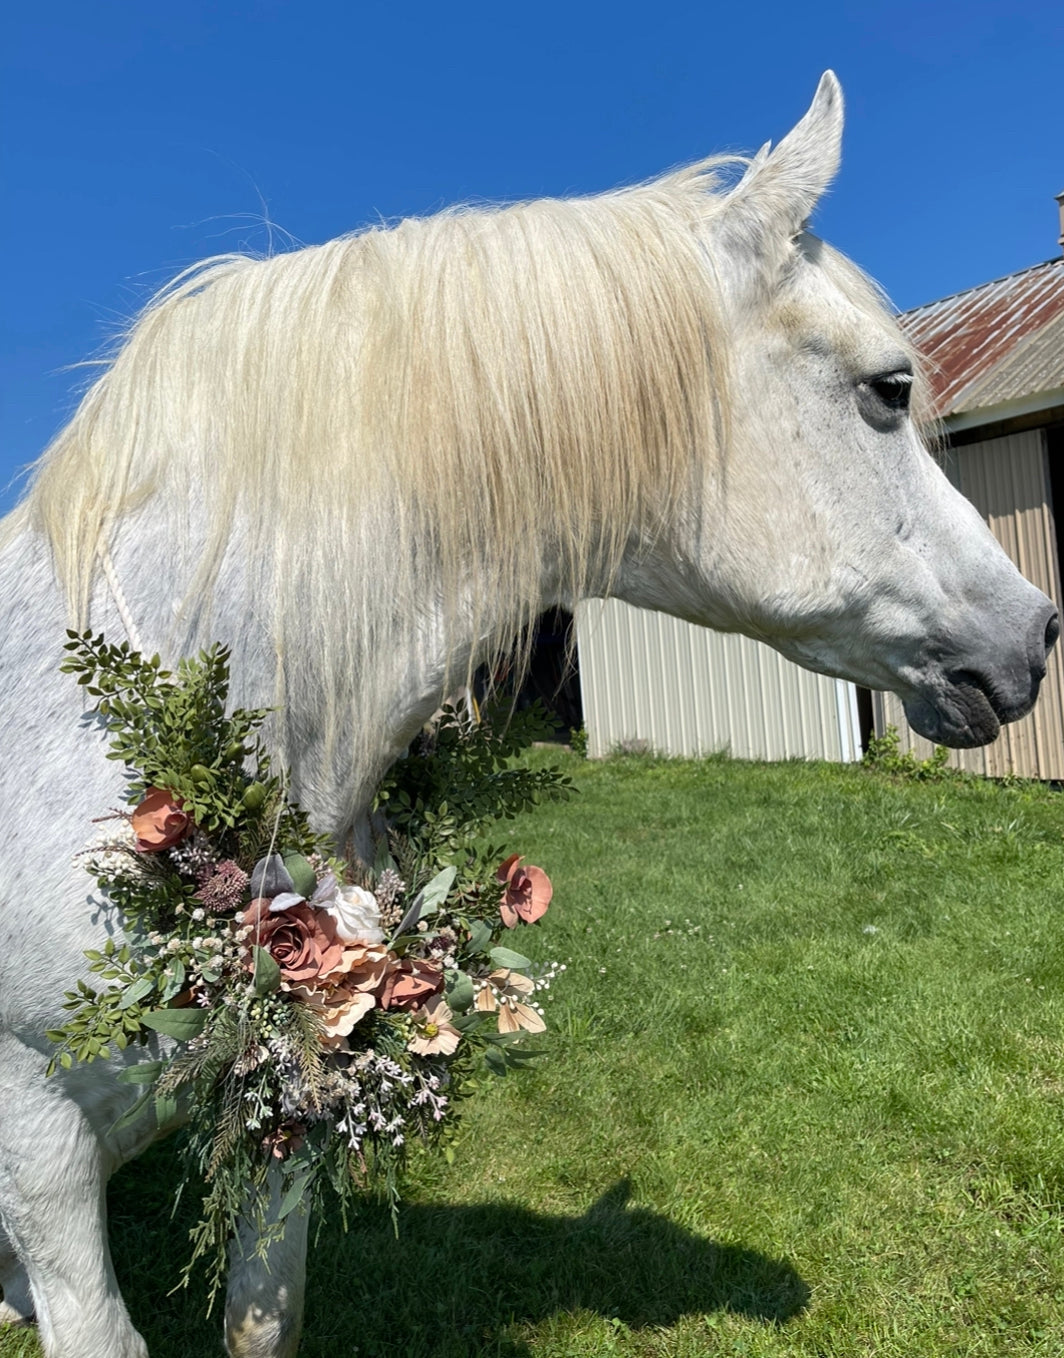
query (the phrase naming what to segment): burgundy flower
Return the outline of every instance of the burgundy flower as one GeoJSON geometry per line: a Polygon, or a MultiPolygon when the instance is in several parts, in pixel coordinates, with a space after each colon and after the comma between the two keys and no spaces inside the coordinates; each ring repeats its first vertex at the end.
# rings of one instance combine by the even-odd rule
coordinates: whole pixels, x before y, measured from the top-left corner
{"type": "Polygon", "coordinates": [[[237,910],[248,884],[248,876],[233,860],[225,860],[217,864],[206,880],[201,878],[202,884],[195,896],[207,909],[214,913],[229,913],[237,910]]]}

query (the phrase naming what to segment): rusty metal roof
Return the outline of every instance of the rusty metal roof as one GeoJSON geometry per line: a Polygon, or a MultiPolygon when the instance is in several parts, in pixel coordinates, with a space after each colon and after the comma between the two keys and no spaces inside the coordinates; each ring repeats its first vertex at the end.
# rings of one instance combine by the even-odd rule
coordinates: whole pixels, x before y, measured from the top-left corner
{"type": "Polygon", "coordinates": [[[927,359],[938,416],[944,419],[1058,391],[1064,400],[1064,256],[901,314],[900,322],[927,359]]]}

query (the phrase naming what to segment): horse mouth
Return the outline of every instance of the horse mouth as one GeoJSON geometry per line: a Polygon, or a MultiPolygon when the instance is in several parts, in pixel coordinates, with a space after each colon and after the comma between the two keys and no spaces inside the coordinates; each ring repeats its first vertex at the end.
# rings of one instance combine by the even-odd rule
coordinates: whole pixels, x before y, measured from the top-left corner
{"type": "Polygon", "coordinates": [[[924,698],[904,701],[907,720],[917,733],[934,742],[954,748],[972,748],[988,744],[998,737],[1002,725],[1019,720],[1033,708],[1045,669],[1032,672],[1029,692],[1018,701],[1009,701],[986,676],[972,670],[957,670],[944,675],[945,686],[936,693],[934,701],[924,698]]]}

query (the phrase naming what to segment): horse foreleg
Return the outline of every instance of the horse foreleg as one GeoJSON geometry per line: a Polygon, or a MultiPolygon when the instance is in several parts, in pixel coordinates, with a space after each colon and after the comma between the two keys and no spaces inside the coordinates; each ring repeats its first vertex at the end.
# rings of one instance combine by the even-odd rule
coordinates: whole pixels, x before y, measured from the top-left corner
{"type": "MultiPolygon", "coordinates": [[[[132,1325],[117,1286],[106,1236],[105,1161],[96,1136],[81,1110],[65,1092],[59,1080],[45,1080],[41,1056],[5,1035],[0,1041],[0,1215],[11,1244],[25,1270],[46,1358],[148,1358],[145,1343],[132,1325]]],[[[17,1288],[21,1274],[12,1273],[17,1288]]]]}
{"type": "Polygon", "coordinates": [[[30,1324],[33,1320],[33,1302],[30,1292],[28,1276],[6,1234],[0,1229],[0,1291],[2,1295],[0,1302],[0,1326],[6,1325],[13,1326],[30,1324]]]}
{"type": "MultiPolygon", "coordinates": [[[[303,1314],[309,1209],[298,1207],[287,1216],[283,1238],[260,1248],[259,1232],[251,1216],[241,1224],[231,1248],[225,1324],[226,1349],[231,1358],[294,1358],[299,1344],[303,1314]]],[[[270,1195],[264,1213],[266,1222],[275,1221],[282,1190],[280,1171],[271,1174],[270,1195]]]]}

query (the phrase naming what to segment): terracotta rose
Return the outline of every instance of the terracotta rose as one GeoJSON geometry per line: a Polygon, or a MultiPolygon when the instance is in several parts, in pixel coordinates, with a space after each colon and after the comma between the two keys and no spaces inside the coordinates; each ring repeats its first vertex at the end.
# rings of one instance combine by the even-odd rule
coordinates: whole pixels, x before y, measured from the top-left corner
{"type": "Polygon", "coordinates": [[[444,988],[445,978],[442,968],[430,961],[407,957],[402,959],[388,974],[378,995],[378,1003],[382,1009],[392,1008],[409,1010],[417,1008],[432,996],[441,992],[444,988]]]}
{"type": "Polygon", "coordinates": [[[297,984],[307,984],[335,969],[343,954],[343,945],[336,933],[334,921],[326,912],[316,910],[304,902],[292,905],[283,910],[271,912],[269,899],[259,898],[252,901],[239,919],[239,924],[254,928],[247,944],[265,948],[279,967],[284,981],[297,984]]]}
{"type": "Polygon", "coordinates": [[[522,866],[520,855],[514,854],[499,867],[496,874],[497,880],[505,886],[500,912],[504,925],[509,928],[516,927],[519,921],[530,924],[541,918],[546,912],[552,896],[552,885],[545,871],[534,865],[522,866]]]}
{"type": "Polygon", "coordinates": [[[157,852],[174,845],[187,835],[191,828],[191,820],[183,810],[181,802],[165,789],[151,787],[146,790],[144,797],[134,810],[131,817],[132,827],[136,836],[136,848],[141,852],[157,852]]]}

